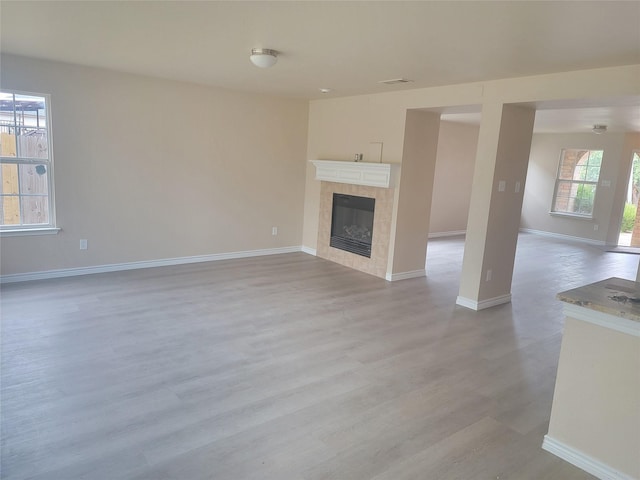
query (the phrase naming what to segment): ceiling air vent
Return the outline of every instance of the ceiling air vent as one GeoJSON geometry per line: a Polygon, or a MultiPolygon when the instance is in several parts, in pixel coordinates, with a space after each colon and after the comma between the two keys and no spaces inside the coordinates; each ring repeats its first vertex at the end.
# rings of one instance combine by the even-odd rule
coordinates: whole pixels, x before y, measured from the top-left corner
{"type": "Polygon", "coordinates": [[[378,82],[383,84],[390,85],[409,83],[413,82],[413,80],[409,80],[404,78],[396,78],[398,79],[394,79],[386,80],[378,82]]]}

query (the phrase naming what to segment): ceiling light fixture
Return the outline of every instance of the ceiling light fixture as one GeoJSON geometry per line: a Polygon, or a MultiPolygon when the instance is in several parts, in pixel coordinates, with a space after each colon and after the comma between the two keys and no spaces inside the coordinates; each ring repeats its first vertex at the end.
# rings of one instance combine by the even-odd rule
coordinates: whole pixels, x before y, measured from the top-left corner
{"type": "Polygon", "coordinates": [[[593,133],[600,134],[605,133],[607,130],[607,126],[605,125],[603,125],[595,124],[592,129],[593,133]]]}
{"type": "Polygon", "coordinates": [[[264,49],[254,48],[251,52],[250,59],[252,63],[256,66],[260,68],[269,68],[275,65],[277,61],[277,57],[278,53],[276,50],[268,49],[264,49]]]}
{"type": "Polygon", "coordinates": [[[414,81],[404,78],[397,78],[393,79],[380,81],[378,83],[389,85],[400,84],[407,83],[411,83],[414,81]]]}
{"type": "Polygon", "coordinates": [[[319,89],[321,93],[326,94],[331,92],[331,89],[329,88],[321,88],[319,89]]]}

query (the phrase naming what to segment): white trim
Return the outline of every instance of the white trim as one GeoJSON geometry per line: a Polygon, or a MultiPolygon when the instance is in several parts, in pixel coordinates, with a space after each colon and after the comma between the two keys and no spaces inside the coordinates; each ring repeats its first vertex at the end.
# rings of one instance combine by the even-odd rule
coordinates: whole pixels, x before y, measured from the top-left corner
{"type": "Polygon", "coordinates": [[[397,273],[386,273],[385,279],[388,281],[396,281],[414,278],[425,277],[426,275],[426,269],[417,270],[397,273]]]}
{"type": "Polygon", "coordinates": [[[0,237],[20,236],[39,235],[47,235],[58,234],[61,229],[53,227],[46,227],[44,228],[18,229],[4,230],[0,230],[0,237]]]}
{"type": "Polygon", "coordinates": [[[566,240],[576,241],[586,243],[593,245],[601,246],[605,246],[607,242],[580,237],[571,236],[552,232],[536,230],[527,228],[520,228],[520,232],[529,233],[537,235],[555,238],[566,240]]]}
{"type": "Polygon", "coordinates": [[[593,215],[582,215],[563,212],[549,211],[549,215],[557,217],[573,219],[580,220],[585,220],[593,222],[595,220],[594,219],[593,215]]]}
{"type": "Polygon", "coordinates": [[[466,235],[466,230],[459,230],[457,231],[450,231],[438,232],[430,233],[428,234],[428,238],[432,238],[449,237],[453,236],[466,235]]]}
{"type": "Polygon", "coordinates": [[[456,300],[456,304],[476,311],[511,302],[511,294],[507,294],[488,299],[477,301],[470,299],[464,297],[458,296],[456,300]]]}
{"type": "Polygon", "coordinates": [[[635,478],[616,470],[610,466],[566,444],[545,434],[542,445],[542,449],[593,475],[602,480],[633,480],[635,478]]]}
{"type": "Polygon", "coordinates": [[[569,303],[564,302],[563,308],[563,312],[566,316],[593,324],[616,331],[637,337],[640,337],[640,322],[597,311],[584,307],[569,303]]]}
{"type": "Polygon", "coordinates": [[[317,249],[304,246],[302,246],[301,249],[302,252],[310,255],[317,256],[317,249]]]}
{"type": "MultiPolygon", "coordinates": [[[[57,234],[60,229],[56,227],[55,183],[54,172],[54,153],[52,119],[51,94],[32,92],[27,92],[18,90],[2,88],[3,92],[15,95],[22,95],[45,98],[46,122],[45,128],[47,136],[47,158],[38,159],[19,157],[1,157],[4,159],[0,163],[7,163],[6,160],[18,165],[23,164],[31,164],[36,163],[47,164],[47,181],[48,191],[46,196],[48,204],[48,217],[49,222],[40,228],[34,228],[33,230],[39,230],[39,233],[26,233],[31,228],[27,227],[21,230],[22,225],[15,229],[4,230],[0,237],[32,235],[57,234]]],[[[22,215],[22,202],[20,202],[20,210],[22,215]]],[[[16,142],[16,149],[20,148],[16,142]]]]}
{"type": "Polygon", "coordinates": [[[287,253],[300,252],[302,248],[299,246],[277,248],[234,252],[164,259],[104,265],[88,267],[83,267],[36,272],[6,275],[0,276],[0,284],[66,277],[129,270],[186,264],[252,257],[287,253]]]}
{"type": "Polygon", "coordinates": [[[457,296],[456,303],[458,305],[474,310],[478,310],[477,306],[478,304],[477,302],[470,299],[464,298],[466,297],[457,296]]]}
{"type": "Polygon", "coordinates": [[[310,160],[316,167],[316,180],[377,187],[386,188],[393,187],[397,184],[399,164],[394,164],[363,162],[354,162],[327,160],[310,160]]]}

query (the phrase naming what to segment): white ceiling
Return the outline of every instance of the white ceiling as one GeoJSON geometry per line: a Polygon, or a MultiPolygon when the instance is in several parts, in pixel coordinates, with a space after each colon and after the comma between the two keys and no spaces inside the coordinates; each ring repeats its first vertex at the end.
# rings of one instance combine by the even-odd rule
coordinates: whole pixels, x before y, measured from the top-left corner
{"type": "MultiPolygon", "coordinates": [[[[229,89],[311,99],[323,97],[318,88],[332,88],[328,96],[343,96],[628,64],[640,64],[640,1],[514,1],[498,2],[476,1],[288,1],[194,1],[107,1],[1,1],[0,6],[0,49],[4,52],[205,84],[229,89]],[[277,65],[270,69],[255,68],[248,59],[251,48],[256,47],[276,49],[281,52],[277,65]],[[412,79],[412,84],[384,86],[379,81],[401,77],[412,79]]],[[[619,122],[627,128],[640,130],[640,121],[634,113],[640,103],[632,99],[632,105],[597,105],[563,120],[562,115],[549,115],[549,129],[558,122],[577,124],[619,122]]]]}

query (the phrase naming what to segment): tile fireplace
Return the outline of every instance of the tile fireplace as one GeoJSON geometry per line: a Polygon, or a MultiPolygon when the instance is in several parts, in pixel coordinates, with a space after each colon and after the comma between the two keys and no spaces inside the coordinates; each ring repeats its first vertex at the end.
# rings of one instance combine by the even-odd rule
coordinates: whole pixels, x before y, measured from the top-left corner
{"type": "MultiPolygon", "coordinates": [[[[322,181],[320,190],[320,205],[317,248],[317,256],[382,278],[386,278],[387,270],[395,189],[322,181]],[[369,255],[348,251],[335,246],[334,224],[334,195],[341,196],[348,196],[365,199],[365,203],[372,201],[374,212],[356,212],[358,216],[370,217],[372,221],[372,226],[366,228],[370,229],[371,245],[365,248],[369,251],[369,255]]],[[[364,227],[358,225],[360,219],[356,218],[354,223],[353,217],[345,216],[348,230],[361,241],[369,236],[364,227]]]]}

